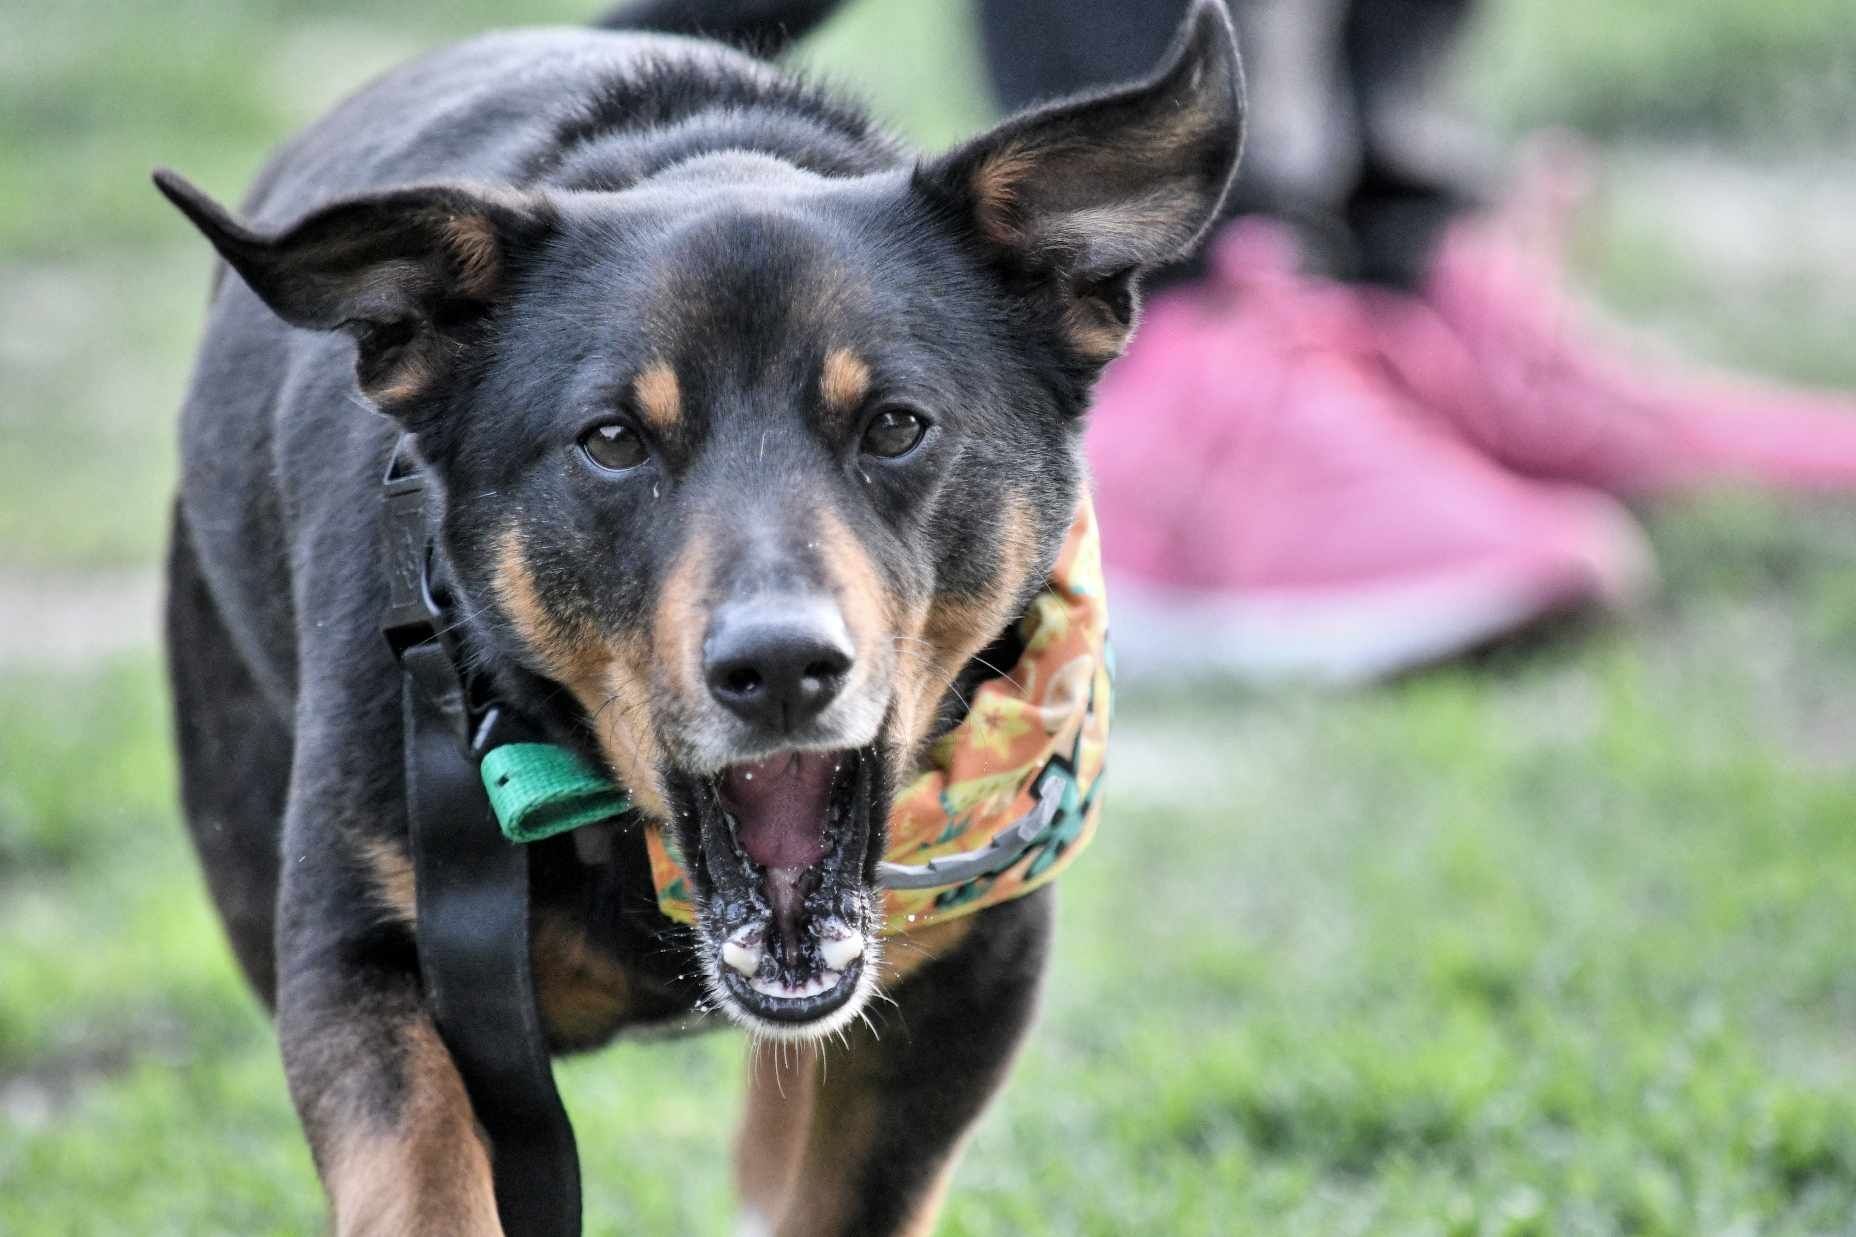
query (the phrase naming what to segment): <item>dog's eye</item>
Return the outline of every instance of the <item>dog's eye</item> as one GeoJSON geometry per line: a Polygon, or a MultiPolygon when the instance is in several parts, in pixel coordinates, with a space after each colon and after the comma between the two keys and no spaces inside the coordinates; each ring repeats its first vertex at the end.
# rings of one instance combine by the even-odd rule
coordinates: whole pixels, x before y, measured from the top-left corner
{"type": "Polygon", "coordinates": [[[888,409],[877,414],[866,428],[860,448],[866,454],[882,458],[896,458],[906,454],[921,442],[929,427],[928,419],[917,413],[904,409],[888,409]]]}
{"type": "Polygon", "coordinates": [[[581,449],[595,466],[608,471],[626,471],[644,463],[649,453],[642,436],[628,426],[618,423],[610,423],[597,426],[585,434],[580,441],[581,449]]]}

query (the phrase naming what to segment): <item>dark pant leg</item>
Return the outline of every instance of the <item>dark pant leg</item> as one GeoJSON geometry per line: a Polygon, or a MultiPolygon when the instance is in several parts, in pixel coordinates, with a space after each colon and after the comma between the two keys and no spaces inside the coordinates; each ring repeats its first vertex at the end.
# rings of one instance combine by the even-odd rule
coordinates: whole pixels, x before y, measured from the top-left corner
{"type": "Polygon", "coordinates": [[[1427,106],[1475,6],[1475,0],[1349,0],[1339,49],[1346,83],[1357,108],[1361,155],[1358,177],[1342,208],[1357,251],[1359,278],[1407,287],[1420,281],[1442,227],[1476,198],[1470,179],[1457,152],[1440,148],[1440,126],[1426,122],[1427,106]]]}
{"type": "Polygon", "coordinates": [[[1006,111],[1016,110],[1034,103],[1138,78],[1154,69],[1188,10],[1189,0],[979,0],[983,51],[996,96],[1006,111]]]}

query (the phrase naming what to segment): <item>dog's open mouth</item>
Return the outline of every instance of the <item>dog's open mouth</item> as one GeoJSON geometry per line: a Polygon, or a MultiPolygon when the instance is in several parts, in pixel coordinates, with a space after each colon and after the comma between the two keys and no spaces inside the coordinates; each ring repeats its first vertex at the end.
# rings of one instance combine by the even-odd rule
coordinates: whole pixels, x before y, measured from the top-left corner
{"type": "Polygon", "coordinates": [[[700,830],[700,850],[711,890],[702,910],[704,946],[712,951],[710,970],[722,992],[750,1020],[808,1033],[853,1013],[852,998],[867,989],[876,913],[871,878],[872,821],[882,821],[876,809],[878,762],[868,750],[830,752],[790,752],[731,767],[691,789],[700,830]]]}

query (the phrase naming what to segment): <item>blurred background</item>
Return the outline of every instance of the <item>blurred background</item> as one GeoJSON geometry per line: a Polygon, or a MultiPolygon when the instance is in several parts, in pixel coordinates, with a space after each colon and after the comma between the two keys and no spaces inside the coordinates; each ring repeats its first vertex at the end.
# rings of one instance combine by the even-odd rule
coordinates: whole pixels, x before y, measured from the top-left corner
{"type": "MultiPolygon", "coordinates": [[[[1727,492],[1658,503],[1644,512],[1662,588],[1627,618],[1564,620],[1448,665],[1349,690],[1135,684],[1120,695],[1108,815],[1093,853],[1064,880],[1057,960],[1041,1031],[966,1156],[944,1233],[1835,1234],[1856,1230],[1856,503],[1727,492]]],[[[317,1232],[324,1210],[267,1025],[235,974],[182,836],[154,641],[158,562],[173,471],[173,421],[203,313],[207,251],[146,183],[151,164],[172,163],[222,198],[238,197],[271,145],[373,73],[433,44],[497,24],[585,19],[597,4],[178,2],[160,6],[18,0],[0,10],[0,1234],[317,1232]]],[[[1687,355],[1804,381],[1856,389],[1856,28],[1845,0],[1489,0],[1453,76],[1461,111],[1504,143],[1547,125],[1573,125],[1595,144],[1599,177],[1571,244],[1580,288],[1619,317],[1687,355]]],[[[729,1231],[726,1147],[744,1065],[740,1041],[723,1035],[672,1045],[625,1044],[560,1070],[587,1168],[589,1233],[729,1231]]],[[[969,8],[953,1],[857,0],[801,54],[930,147],[972,131],[992,115],[969,8]]]]}

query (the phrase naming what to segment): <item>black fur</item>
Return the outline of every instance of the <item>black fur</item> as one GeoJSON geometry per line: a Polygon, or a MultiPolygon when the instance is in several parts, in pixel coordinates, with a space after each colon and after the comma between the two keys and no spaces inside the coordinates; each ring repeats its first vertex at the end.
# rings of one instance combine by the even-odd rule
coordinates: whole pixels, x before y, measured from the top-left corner
{"type": "MultiPolygon", "coordinates": [[[[393,878],[406,834],[396,667],[383,641],[378,478],[402,430],[439,486],[432,517],[470,655],[509,704],[628,780],[660,811],[686,804],[719,764],[762,754],[685,679],[707,615],[729,599],[815,594],[866,620],[856,690],[883,718],[876,732],[844,739],[882,761],[872,821],[933,730],[885,692],[914,673],[895,615],[977,615],[916,642],[951,660],[922,701],[921,718],[953,715],[949,679],[986,673],[966,657],[1000,639],[1045,577],[1083,484],[1078,439],[1090,385],[1135,320],[1138,274],[1181,253],[1214,215],[1238,154],[1241,81],[1221,6],[1203,0],[1163,73],[1145,84],[1029,114],[939,160],[919,161],[847,103],[721,45],[653,34],[557,30],[486,36],[427,56],[365,88],[284,147],[260,175],[238,221],[172,173],[156,179],[240,276],[219,281],[182,423],[183,480],[176,513],[168,626],[187,814],[239,960],[276,1016],[288,1078],[344,1231],[366,1226],[341,1156],[354,1133],[419,1138],[412,1050],[423,1015],[409,919],[393,878]],[[588,426],[617,421],[646,439],[650,455],[629,473],[600,473],[577,446],[588,426]],[[871,417],[897,407],[927,416],[927,437],[897,460],[860,453],[871,417]],[[827,382],[837,353],[864,382],[827,382]]],[[[841,1231],[882,1232],[904,1222],[929,1182],[910,1166],[943,1160],[995,1085],[1028,1019],[1048,929],[1048,896],[981,913],[955,952],[900,985],[907,1030],[877,1042],[858,1028],[846,1077],[863,1077],[886,1106],[841,1231]]],[[[567,945],[537,976],[559,1048],[589,1048],[626,1026],[685,1018],[702,997],[700,954],[717,946],[710,914],[693,934],[656,914],[638,829],[618,831],[609,862],[587,862],[567,838],[539,845],[533,900],[567,945]]],[[[763,2],[740,10],[651,4],[611,18],[774,49],[833,6],[763,2]]],[[[701,804],[670,825],[686,857],[702,854],[701,804]]],[[[857,728],[848,720],[795,740],[815,747],[857,728]]],[[[700,898],[715,895],[708,865],[692,863],[700,898]]],[[[427,1203],[445,1186],[407,1183],[427,1203]]]]}

